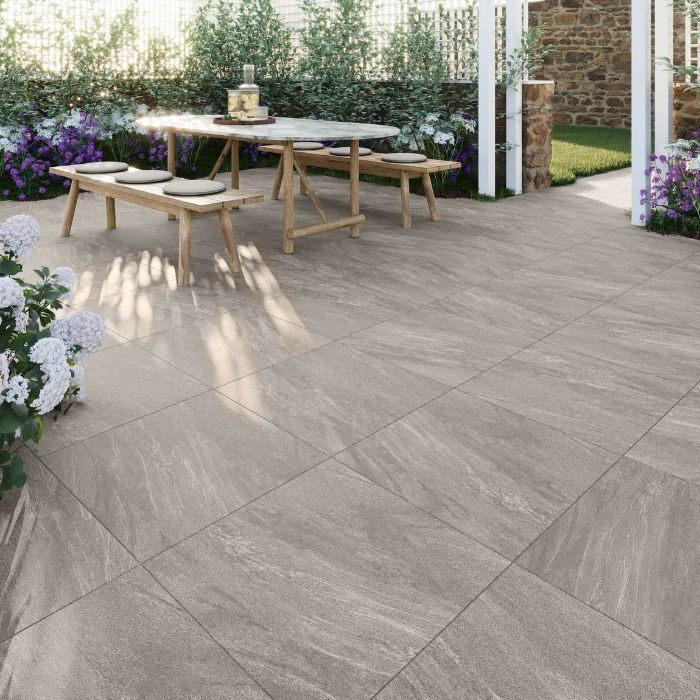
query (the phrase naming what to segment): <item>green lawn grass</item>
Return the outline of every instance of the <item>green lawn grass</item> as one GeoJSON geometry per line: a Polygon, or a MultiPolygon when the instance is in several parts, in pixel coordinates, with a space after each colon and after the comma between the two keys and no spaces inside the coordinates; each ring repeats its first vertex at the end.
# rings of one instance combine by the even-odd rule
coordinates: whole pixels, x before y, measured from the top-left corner
{"type": "Polygon", "coordinates": [[[626,128],[601,127],[555,124],[553,135],[553,149],[551,169],[554,185],[572,184],[579,176],[587,176],[627,167],[631,165],[631,131],[626,128]]]}

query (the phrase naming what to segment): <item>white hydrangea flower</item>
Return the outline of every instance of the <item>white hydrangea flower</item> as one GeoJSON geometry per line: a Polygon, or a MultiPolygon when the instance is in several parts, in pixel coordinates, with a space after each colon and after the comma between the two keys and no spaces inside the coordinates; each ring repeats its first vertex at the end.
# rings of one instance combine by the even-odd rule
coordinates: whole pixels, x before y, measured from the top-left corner
{"type": "Polygon", "coordinates": [[[23,309],[16,308],[14,313],[15,323],[15,330],[19,333],[24,333],[27,329],[28,324],[29,320],[29,312],[23,309]]]}
{"type": "Polygon", "coordinates": [[[77,365],[71,368],[73,377],[71,383],[71,388],[77,388],[76,398],[78,402],[82,402],[86,399],[85,378],[85,373],[84,369],[81,365],[77,365]]]}
{"type": "Polygon", "coordinates": [[[45,383],[38,396],[31,405],[41,415],[47,413],[60,404],[69,388],[72,377],[71,370],[66,358],[67,351],[64,343],[56,338],[40,338],[32,347],[29,354],[30,359],[40,366],[45,383]]]}
{"type": "Polygon", "coordinates": [[[454,143],[455,138],[453,133],[446,131],[438,131],[433,135],[433,140],[436,144],[441,145],[450,145],[454,143]]]}
{"type": "Polygon", "coordinates": [[[0,309],[8,308],[17,309],[22,309],[24,306],[24,295],[22,287],[15,280],[10,277],[0,277],[0,309]]]}
{"type": "Polygon", "coordinates": [[[76,360],[81,359],[101,346],[106,334],[105,324],[101,316],[93,312],[82,311],[75,314],[71,317],[54,321],[50,327],[51,336],[60,339],[69,349],[79,345],[80,351],[74,355],[76,360]]]}
{"type": "Polygon", "coordinates": [[[69,267],[57,267],[51,274],[57,284],[68,289],[68,291],[59,297],[61,301],[68,301],[72,298],[76,281],[76,273],[69,267]]]}
{"type": "Polygon", "coordinates": [[[15,215],[6,220],[0,227],[0,243],[2,243],[5,250],[14,254],[18,262],[23,263],[28,259],[39,238],[40,232],[39,225],[33,217],[26,215],[15,215]]]}
{"type": "Polygon", "coordinates": [[[29,394],[29,383],[27,379],[20,375],[15,375],[9,380],[7,390],[5,396],[5,401],[9,403],[18,404],[23,404],[27,401],[29,394]]]}
{"type": "Polygon", "coordinates": [[[10,350],[7,350],[0,354],[0,391],[4,391],[9,386],[10,370],[10,364],[14,355],[10,350]]]}

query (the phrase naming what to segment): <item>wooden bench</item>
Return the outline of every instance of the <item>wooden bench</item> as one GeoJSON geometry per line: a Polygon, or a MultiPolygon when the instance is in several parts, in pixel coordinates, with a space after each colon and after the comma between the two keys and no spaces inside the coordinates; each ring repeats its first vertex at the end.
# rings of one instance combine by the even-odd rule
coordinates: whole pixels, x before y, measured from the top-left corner
{"type": "MultiPolygon", "coordinates": [[[[360,173],[399,179],[401,190],[402,214],[402,224],[404,228],[411,228],[411,219],[409,189],[409,180],[415,178],[421,178],[431,219],[439,222],[437,206],[429,174],[461,168],[461,163],[457,162],[429,159],[420,163],[393,163],[382,161],[381,154],[375,153],[359,158],[360,173]]],[[[295,167],[301,176],[300,192],[306,195],[307,167],[312,166],[349,172],[350,164],[348,156],[331,155],[328,148],[316,150],[294,150],[295,167]]],[[[282,178],[282,165],[280,160],[272,192],[272,199],[278,199],[282,178]]],[[[260,151],[281,155],[284,147],[276,145],[260,146],[260,151]]]]}
{"type": "Polygon", "coordinates": [[[175,196],[162,193],[163,183],[147,184],[126,184],[116,182],[113,174],[89,174],[76,172],[75,166],[50,167],[50,173],[72,181],[60,236],[70,236],[70,233],[80,190],[104,195],[106,200],[107,229],[116,229],[116,218],[115,199],[164,212],[179,219],[179,248],[177,281],[179,286],[188,286],[190,282],[190,265],[191,255],[192,217],[214,214],[218,216],[225,247],[228,266],[232,272],[240,272],[240,262],[229,210],[243,205],[262,202],[264,198],[261,194],[244,193],[237,190],[230,190],[203,196],[175,196]]]}

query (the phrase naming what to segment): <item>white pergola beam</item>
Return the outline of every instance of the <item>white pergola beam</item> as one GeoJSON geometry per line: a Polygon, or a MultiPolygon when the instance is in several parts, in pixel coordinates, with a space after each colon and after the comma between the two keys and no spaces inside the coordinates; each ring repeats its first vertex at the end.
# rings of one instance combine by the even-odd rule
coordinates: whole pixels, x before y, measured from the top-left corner
{"type": "Polygon", "coordinates": [[[495,0],[479,0],[478,21],[478,50],[479,54],[478,69],[478,183],[479,193],[486,196],[496,197],[496,151],[496,60],[495,23],[495,0]]]}
{"type": "Polygon", "coordinates": [[[655,100],[655,122],[654,126],[655,144],[655,150],[657,154],[663,153],[664,149],[673,139],[673,74],[666,66],[658,63],[658,59],[664,57],[673,62],[673,23],[674,11],[673,4],[667,0],[656,0],[654,17],[655,57],[657,61],[655,72],[654,90],[655,100]]]}
{"type": "MultiPolygon", "coordinates": [[[[506,187],[517,195],[522,193],[523,188],[522,173],[523,147],[522,130],[522,76],[516,75],[513,83],[506,86],[506,141],[511,149],[506,152],[506,187]]],[[[509,59],[515,55],[521,45],[523,36],[523,0],[507,0],[506,13],[506,55],[509,59]]]]}
{"type": "Polygon", "coordinates": [[[649,189],[650,179],[644,172],[648,169],[651,152],[651,90],[652,68],[651,35],[651,0],[631,0],[631,48],[632,116],[632,224],[644,226],[649,213],[649,205],[641,203],[640,191],[649,189]]]}

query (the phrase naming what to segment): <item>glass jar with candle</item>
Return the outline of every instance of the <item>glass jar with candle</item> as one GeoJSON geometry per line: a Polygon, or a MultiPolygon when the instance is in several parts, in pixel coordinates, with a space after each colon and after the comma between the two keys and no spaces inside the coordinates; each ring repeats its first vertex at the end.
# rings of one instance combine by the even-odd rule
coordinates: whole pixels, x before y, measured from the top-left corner
{"type": "Polygon", "coordinates": [[[251,116],[253,111],[259,106],[259,86],[254,83],[254,66],[250,64],[243,65],[244,77],[244,81],[239,88],[241,104],[241,109],[251,116]]]}
{"type": "Polygon", "coordinates": [[[227,92],[228,96],[227,105],[228,115],[236,115],[240,111],[241,107],[240,90],[238,89],[228,89],[227,92]]]}

